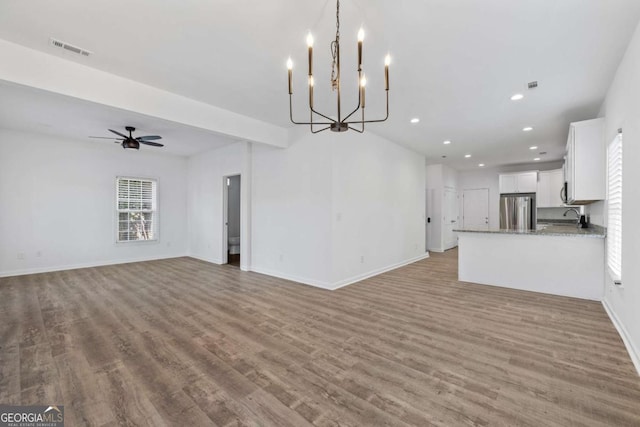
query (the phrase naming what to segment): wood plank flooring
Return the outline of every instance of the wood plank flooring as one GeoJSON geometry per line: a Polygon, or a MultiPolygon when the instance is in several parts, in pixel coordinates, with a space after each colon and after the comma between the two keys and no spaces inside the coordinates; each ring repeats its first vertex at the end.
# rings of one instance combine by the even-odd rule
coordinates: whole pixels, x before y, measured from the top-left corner
{"type": "Polygon", "coordinates": [[[187,258],[118,265],[0,279],[0,404],[64,404],[67,425],[284,426],[366,426],[486,425],[571,426],[575,425],[640,426],[640,381],[616,331],[599,303],[457,282],[457,251],[451,251],[335,291],[326,291],[225,266],[217,266],[187,258]]]}

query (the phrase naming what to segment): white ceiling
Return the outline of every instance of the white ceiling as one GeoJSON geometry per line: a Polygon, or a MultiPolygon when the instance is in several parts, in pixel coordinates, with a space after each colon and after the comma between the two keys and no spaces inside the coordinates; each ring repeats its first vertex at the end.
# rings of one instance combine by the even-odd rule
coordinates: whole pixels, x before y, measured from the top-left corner
{"type": "MultiPolygon", "coordinates": [[[[367,111],[372,117],[382,114],[383,56],[391,52],[391,117],[386,124],[369,125],[370,130],[427,155],[427,162],[443,162],[459,169],[475,168],[480,161],[489,166],[528,162],[534,157],[528,146],[534,145],[547,152],[542,161],[561,158],[569,122],[595,117],[640,16],[640,0],[343,0],[341,17],[344,111],[356,101],[355,55],[356,33],[361,24],[366,30],[364,61],[368,79],[367,111]],[[526,90],[526,82],[537,80],[541,86],[532,92],[526,90]],[[508,99],[515,92],[525,93],[525,99],[516,103],[508,99]],[[422,119],[418,126],[408,123],[413,116],[422,119]],[[534,132],[522,133],[523,126],[534,126],[534,132]],[[446,139],[454,141],[446,147],[441,143],[446,139]],[[462,156],[471,152],[470,160],[462,156]]],[[[305,72],[306,68],[305,34],[311,28],[316,38],[315,59],[316,107],[331,114],[335,111],[329,88],[329,45],[335,26],[335,2],[331,0],[236,0],[161,2],[150,0],[104,0],[88,2],[81,0],[7,0],[0,2],[0,38],[27,46],[281,126],[289,126],[285,60],[290,54],[294,61],[296,117],[306,118],[305,72]],[[90,58],[78,57],[50,46],[47,39],[51,36],[94,52],[90,58]]]]}
{"type": "Polygon", "coordinates": [[[77,139],[83,139],[92,144],[114,145],[114,149],[118,149],[113,140],[105,139],[93,139],[88,136],[116,137],[106,129],[112,129],[126,134],[124,126],[132,126],[137,129],[133,136],[159,135],[163,138],[157,142],[165,144],[163,148],[141,145],[140,150],[184,156],[188,156],[220,147],[237,141],[226,136],[217,135],[212,132],[129,111],[122,110],[41,90],[0,81],[0,127],[14,130],[34,132],[77,139]]]}

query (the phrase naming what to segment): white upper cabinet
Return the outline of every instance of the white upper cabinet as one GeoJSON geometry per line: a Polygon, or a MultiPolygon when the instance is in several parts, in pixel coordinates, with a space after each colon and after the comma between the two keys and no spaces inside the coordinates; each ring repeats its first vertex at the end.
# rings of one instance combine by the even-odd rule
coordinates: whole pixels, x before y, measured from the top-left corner
{"type": "Polygon", "coordinates": [[[606,193],[606,165],[604,135],[604,118],[572,123],[570,126],[567,147],[565,171],[565,179],[567,183],[567,198],[568,204],[586,204],[605,199],[606,193]]]}
{"type": "Polygon", "coordinates": [[[508,175],[502,173],[499,177],[499,189],[500,194],[509,193],[517,193],[517,180],[516,175],[512,174],[508,175]]]}
{"type": "Polygon", "coordinates": [[[518,192],[521,193],[535,193],[537,190],[537,172],[529,172],[521,173],[517,174],[518,192]]]}
{"type": "Polygon", "coordinates": [[[500,194],[519,193],[535,193],[537,190],[537,173],[536,171],[526,172],[504,174],[499,174],[499,190],[500,194]]]}
{"type": "Polygon", "coordinates": [[[564,186],[564,174],[562,169],[558,169],[558,170],[544,171],[539,172],[537,193],[536,198],[537,207],[545,208],[546,207],[564,207],[564,202],[561,193],[564,186]]]}

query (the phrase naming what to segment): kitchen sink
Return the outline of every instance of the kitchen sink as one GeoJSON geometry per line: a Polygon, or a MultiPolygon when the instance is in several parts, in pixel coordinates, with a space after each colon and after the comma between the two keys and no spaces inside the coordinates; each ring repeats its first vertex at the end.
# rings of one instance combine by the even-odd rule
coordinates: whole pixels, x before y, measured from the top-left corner
{"type": "Polygon", "coordinates": [[[537,224],[536,231],[543,233],[541,234],[550,233],[574,233],[581,230],[587,231],[587,229],[583,229],[579,224],[573,223],[548,223],[546,224],[537,224]]]}

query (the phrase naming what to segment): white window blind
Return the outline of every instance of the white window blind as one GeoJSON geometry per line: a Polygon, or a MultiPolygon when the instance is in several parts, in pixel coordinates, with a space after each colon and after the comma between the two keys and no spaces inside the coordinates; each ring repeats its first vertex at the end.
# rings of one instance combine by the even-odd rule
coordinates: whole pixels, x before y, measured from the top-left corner
{"type": "Polygon", "coordinates": [[[156,181],[148,179],[118,177],[116,185],[117,197],[117,214],[118,218],[117,233],[117,242],[142,241],[155,240],[157,235],[156,190],[156,181]]]}
{"type": "Polygon", "coordinates": [[[608,171],[608,180],[607,245],[607,261],[609,270],[614,280],[621,281],[622,271],[622,189],[622,135],[620,132],[610,144],[607,151],[608,171]]]}

